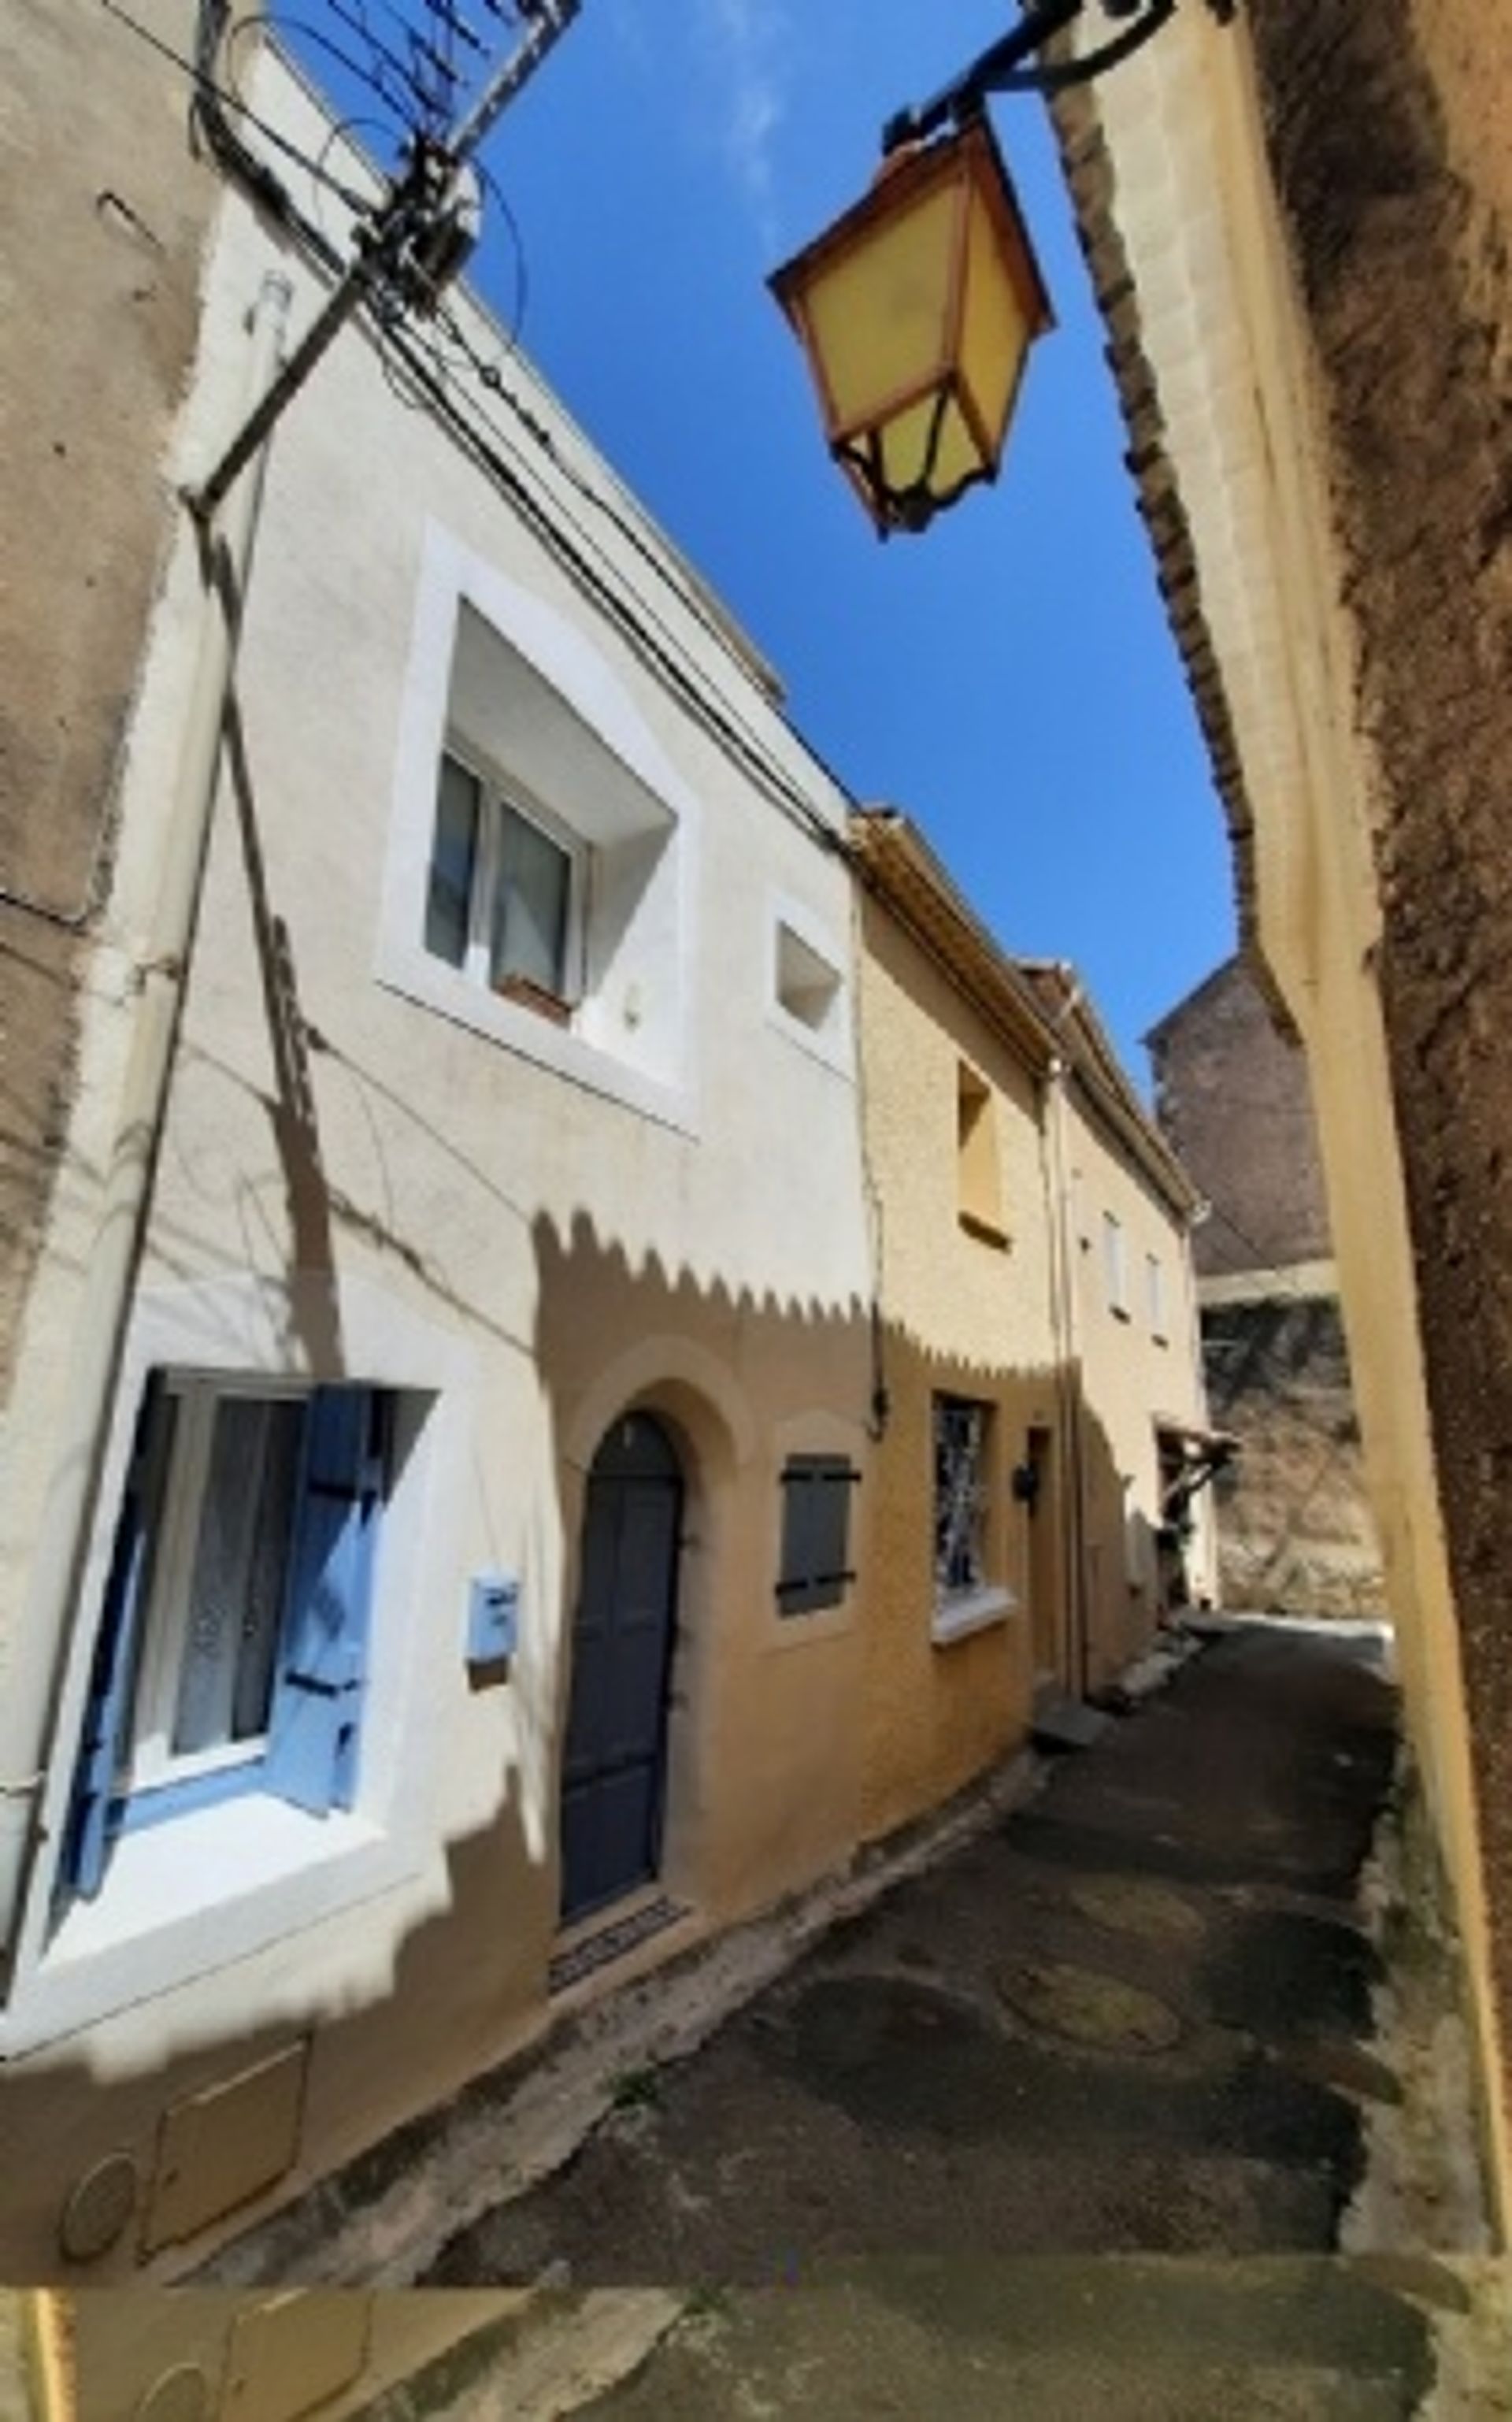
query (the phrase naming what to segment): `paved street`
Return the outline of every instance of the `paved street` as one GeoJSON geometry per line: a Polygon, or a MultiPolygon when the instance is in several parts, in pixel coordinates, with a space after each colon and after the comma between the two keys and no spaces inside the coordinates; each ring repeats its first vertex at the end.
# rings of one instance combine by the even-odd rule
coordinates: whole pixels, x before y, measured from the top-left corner
{"type": "Polygon", "coordinates": [[[452,2285],[545,2276],[580,2285],[635,2280],[798,2286],[858,2259],[1122,2253],[1238,2256],[1327,2250],[1362,2164],[1362,2103],[1394,2088],[1369,2051],[1374,1950],[1358,1925],[1352,1895],[1393,1770],[1394,1702],[1367,1645],[1252,1632],[1222,1639],[1089,1753],[1065,1760],[1040,1799],[942,1866],[903,1886],[820,1945],[680,2067],[626,2074],[610,2115],[554,2180],[485,2216],[448,2246],[431,2277],[452,2285]]]}
{"type": "MultiPolygon", "coordinates": [[[[1224,1635],[1089,1752],[1063,1761],[1039,1798],[967,1848],[837,1930],[680,2065],[625,2072],[609,2115],[556,2177],[457,2234],[430,2273],[435,2283],[545,2280],[572,2304],[594,2286],[675,2286],[683,2315],[636,2371],[584,2408],[605,2422],[705,2422],[705,2417],[1017,2414],[1070,2422],[1102,2410],[1125,2422],[1210,2422],[1214,2414],[1386,2422],[1416,2413],[1440,2364],[1435,2332],[1463,2330],[1480,2290],[1444,2260],[1340,2260],[1331,2250],[1366,2161],[1365,2114],[1401,2100],[1389,2046],[1372,2043],[1372,1990],[1379,1966],[1356,1904],[1360,1872],[1392,1785],[1396,1704],[1371,1643],[1256,1628],[1224,1635]]],[[[1432,2411],[1465,2415],[1512,2412],[1479,2352],[1472,2389],[1432,2411]]]]}

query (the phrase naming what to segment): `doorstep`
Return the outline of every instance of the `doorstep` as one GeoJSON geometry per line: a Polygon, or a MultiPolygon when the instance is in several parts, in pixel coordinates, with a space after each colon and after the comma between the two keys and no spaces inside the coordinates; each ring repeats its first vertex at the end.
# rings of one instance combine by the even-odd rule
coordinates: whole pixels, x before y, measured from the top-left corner
{"type": "Polygon", "coordinates": [[[559,1933],[548,1967],[547,1990],[554,2014],[586,1998],[591,1990],[626,1981],[680,1948],[699,1932],[697,1913],[686,1904],[674,1900],[654,1882],[638,1892],[593,1912],[559,1933]]]}

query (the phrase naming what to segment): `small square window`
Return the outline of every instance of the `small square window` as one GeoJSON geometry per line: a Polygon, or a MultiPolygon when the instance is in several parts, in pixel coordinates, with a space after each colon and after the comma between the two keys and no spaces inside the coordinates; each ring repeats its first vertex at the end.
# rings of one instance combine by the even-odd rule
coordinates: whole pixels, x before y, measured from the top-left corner
{"type": "Polygon", "coordinates": [[[1104,1213],[1102,1228],[1105,1291],[1108,1308],[1117,1317],[1126,1320],[1129,1316],[1126,1239],[1122,1224],[1112,1213],[1104,1213]]]}
{"type": "Polygon", "coordinates": [[[317,1814],[354,1803],[373,1563],[387,1479],[393,1399],[385,1392],[351,1385],[315,1390],[158,1372],[143,1398],[116,1533],[92,1670],[64,1857],[65,1881],[86,1897],[100,1889],[112,1840],[119,1832],[253,1787],[317,1814]]]}
{"type": "Polygon", "coordinates": [[[1156,1343],[1165,1343],[1169,1337],[1163,1265],[1158,1256],[1150,1255],[1146,1257],[1147,1308],[1150,1331],[1156,1343]]]}
{"type": "Polygon", "coordinates": [[[989,1460],[993,1408],[984,1402],[939,1395],[934,1401],[934,1504],[936,1595],[940,1605],[989,1587],[988,1549],[990,1509],[989,1460]]]}
{"type": "Polygon", "coordinates": [[[780,1615],[787,1617],[840,1604],[854,1575],[847,1563],[851,1492],[860,1475],[843,1456],[800,1454],[788,1458],[781,1473],[782,1506],[781,1558],[777,1591],[780,1615]]]}
{"type": "Polygon", "coordinates": [[[539,814],[520,807],[495,782],[449,750],[443,755],[438,782],[425,917],[426,949],[482,985],[537,1007],[564,1014],[576,988],[584,853],[539,814]]]}
{"type": "Polygon", "coordinates": [[[987,1084],[966,1062],[957,1063],[956,1109],[957,1174],[957,1214],[960,1226],[984,1241],[1000,1246],[1009,1242],[1003,1214],[993,1094],[987,1084]]]}
{"type": "Polygon", "coordinates": [[[779,1005],[790,1016],[817,1035],[831,1033],[838,1016],[842,984],[841,972],[780,918],[776,928],[776,993],[779,1005]]]}

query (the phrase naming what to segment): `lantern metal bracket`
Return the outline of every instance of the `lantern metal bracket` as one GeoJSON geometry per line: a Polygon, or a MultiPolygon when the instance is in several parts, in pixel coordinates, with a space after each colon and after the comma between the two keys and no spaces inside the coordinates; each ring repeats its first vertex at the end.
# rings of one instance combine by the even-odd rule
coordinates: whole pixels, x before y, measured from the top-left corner
{"type": "MultiPolygon", "coordinates": [[[[1023,91],[1054,92],[1090,81],[1133,55],[1173,17],[1178,0],[1099,0],[1103,15],[1111,22],[1125,21],[1120,30],[1090,51],[1062,60],[1043,57],[1046,47],[1081,17],[1089,0],[1038,0],[1010,31],[982,53],[965,71],[922,105],[898,112],[886,125],[881,142],[884,155],[980,117],[990,95],[1023,91]]],[[[1212,17],[1221,24],[1231,23],[1238,0],[1204,0],[1212,17]]]]}

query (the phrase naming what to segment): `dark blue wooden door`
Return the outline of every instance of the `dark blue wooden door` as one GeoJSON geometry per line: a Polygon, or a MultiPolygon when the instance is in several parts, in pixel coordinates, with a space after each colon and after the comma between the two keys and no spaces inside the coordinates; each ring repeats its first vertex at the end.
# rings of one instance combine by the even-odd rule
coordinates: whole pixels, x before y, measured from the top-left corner
{"type": "Polygon", "coordinates": [[[657,1875],[659,1862],[669,1674],[674,1629],[683,1478],[675,1450],[665,1429],[648,1414],[631,1414],[618,1421],[599,1446],[588,1486],[561,1795],[562,1917],[567,1921],[608,1903],[657,1875]]]}

